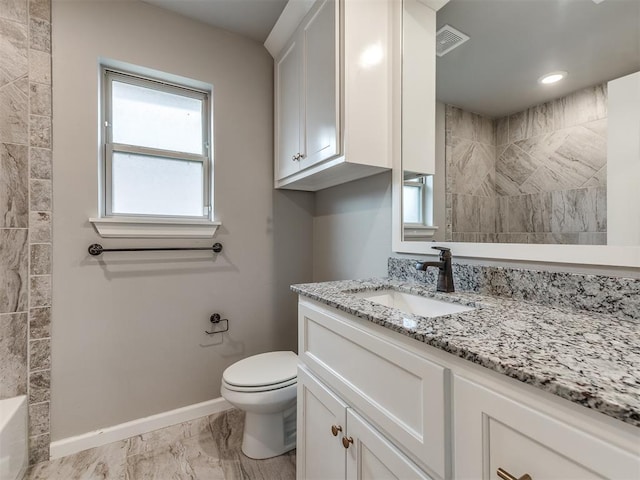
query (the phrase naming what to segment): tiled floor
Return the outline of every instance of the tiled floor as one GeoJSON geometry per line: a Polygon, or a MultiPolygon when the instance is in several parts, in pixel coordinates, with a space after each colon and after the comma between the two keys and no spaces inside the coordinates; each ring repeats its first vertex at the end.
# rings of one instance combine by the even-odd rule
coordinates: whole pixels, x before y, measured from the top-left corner
{"type": "Polygon", "coordinates": [[[251,460],[241,453],[242,430],[244,419],[243,413],[237,410],[230,410],[218,414],[173,426],[51,461],[35,465],[27,474],[26,480],[175,480],[234,480],[238,479],[265,480],[282,480],[295,479],[295,450],[279,457],[265,460],[251,460]]]}

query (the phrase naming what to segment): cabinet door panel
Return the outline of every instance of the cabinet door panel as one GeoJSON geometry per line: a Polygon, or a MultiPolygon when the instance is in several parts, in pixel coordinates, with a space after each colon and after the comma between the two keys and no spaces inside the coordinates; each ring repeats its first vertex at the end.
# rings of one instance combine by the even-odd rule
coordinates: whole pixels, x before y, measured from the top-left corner
{"type": "Polygon", "coordinates": [[[338,152],[338,127],[337,123],[338,113],[337,76],[336,65],[337,61],[336,36],[336,2],[332,0],[320,1],[318,9],[303,26],[304,62],[303,76],[304,80],[304,139],[303,143],[305,156],[301,161],[301,168],[305,168],[319,162],[335,156],[338,152]]]}
{"type": "Polygon", "coordinates": [[[275,175],[276,179],[281,179],[297,172],[300,167],[299,161],[292,158],[300,152],[300,107],[301,103],[300,94],[301,47],[299,42],[294,40],[275,63],[276,115],[277,140],[276,149],[276,168],[275,175]]]}
{"type": "Polygon", "coordinates": [[[347,415],[348,437],[353,439],[353,443],[347,450],[347,479],[352,480],[420,479],[429,480],[431,479],[378,432],[351,409],[347,409],[347,415]]]}
{"type": "Polygon", "coordinates": [[[345,450],[341,442],[342,438],[347,430],[346,417],[346,405],[336,396],[303,369],[298,368],[298,397],[297,479],[314,480],[333,480],[344,479],[345,465],[345,450]],[[337,436],[332,435],[331,428],[334,424],[342,429],[337,436]]]}
{"type": "Polygon", "coordinates": [[[535,480],[548,479],[568,480],[573,479],[594,479],[598,478],[621,479],[640,478],[640,458],[603,440],[496,392],[456,375],[454,379],[454,423],[455,479],[498,479],[496,472],[500,467],[517,478],[527,473],[535,480]]]}

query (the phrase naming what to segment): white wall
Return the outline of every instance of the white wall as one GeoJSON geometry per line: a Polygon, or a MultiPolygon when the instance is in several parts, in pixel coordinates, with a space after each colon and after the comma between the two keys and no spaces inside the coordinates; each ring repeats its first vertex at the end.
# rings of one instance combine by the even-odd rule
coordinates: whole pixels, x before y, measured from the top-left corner
{"type": "Polygon", "coordinates": [[[307,193],[274,191],[272,187],[272,59],[262,46],[254,42],[139,2],[58,1],[53,6],[54,204],[54,272],[52,406],[52,441],[217,397],[223,369],[244,356],[275,349],[294,349],[296,344],[296,297],[287,289],[290,284],[311,280],[313,195],[307,193]],[[214,84],[215,146],[215,217],[223,222],[215,240],[224,243],[224,252],[216,258],[201,252],[111,253],[98,260],[85,253],[88,245],[97,241],[106,247],[186,245],[209,246],[210,240],[159,241],[100,239],[86,219],[97,215],[98,58],[110,58],[214,84]],[[230,331],[223,336],[208,337],[202,332],[209,327],[208,316],[216,310],[229,319],[230,331]]]}

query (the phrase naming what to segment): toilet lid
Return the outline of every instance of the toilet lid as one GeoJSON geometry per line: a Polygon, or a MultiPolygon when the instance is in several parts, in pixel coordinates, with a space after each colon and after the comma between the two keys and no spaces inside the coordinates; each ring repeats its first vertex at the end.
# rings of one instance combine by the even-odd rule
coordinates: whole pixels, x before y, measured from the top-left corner
{"type": "Polygon", "coordinates": [[[249,357],[239,361],[228,367],[223,374],[223,379],[227,384],[244,387],[257,387],[277,384],[289,381],[297,377],[297,356],[294,352],[288,351],[279,351],[275,352],[270,352],[249,357]]]}

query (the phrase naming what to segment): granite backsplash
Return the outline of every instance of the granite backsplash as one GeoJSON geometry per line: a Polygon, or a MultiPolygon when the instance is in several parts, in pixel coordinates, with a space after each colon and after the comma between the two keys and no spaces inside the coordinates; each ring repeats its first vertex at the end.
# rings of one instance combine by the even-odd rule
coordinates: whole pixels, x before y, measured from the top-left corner
{"type": "MultiPolygon", "coordinates": [[[[470,291],[489,295],[539,303],[547,306],[569,308],[611,315],[615,317],[640,323],[640,279],[620,278],[606,276],[542,271],[502,267],[483,266],[454,262],[453,269],[455,288],[460,291],[470,291]]],[[[388,276],[395,279],[435,285],[438,272],[437,268],[430,268],[425,272],[416,270],[415,265],[419,260],[391,257],[388,261],[388,276]]]]}

